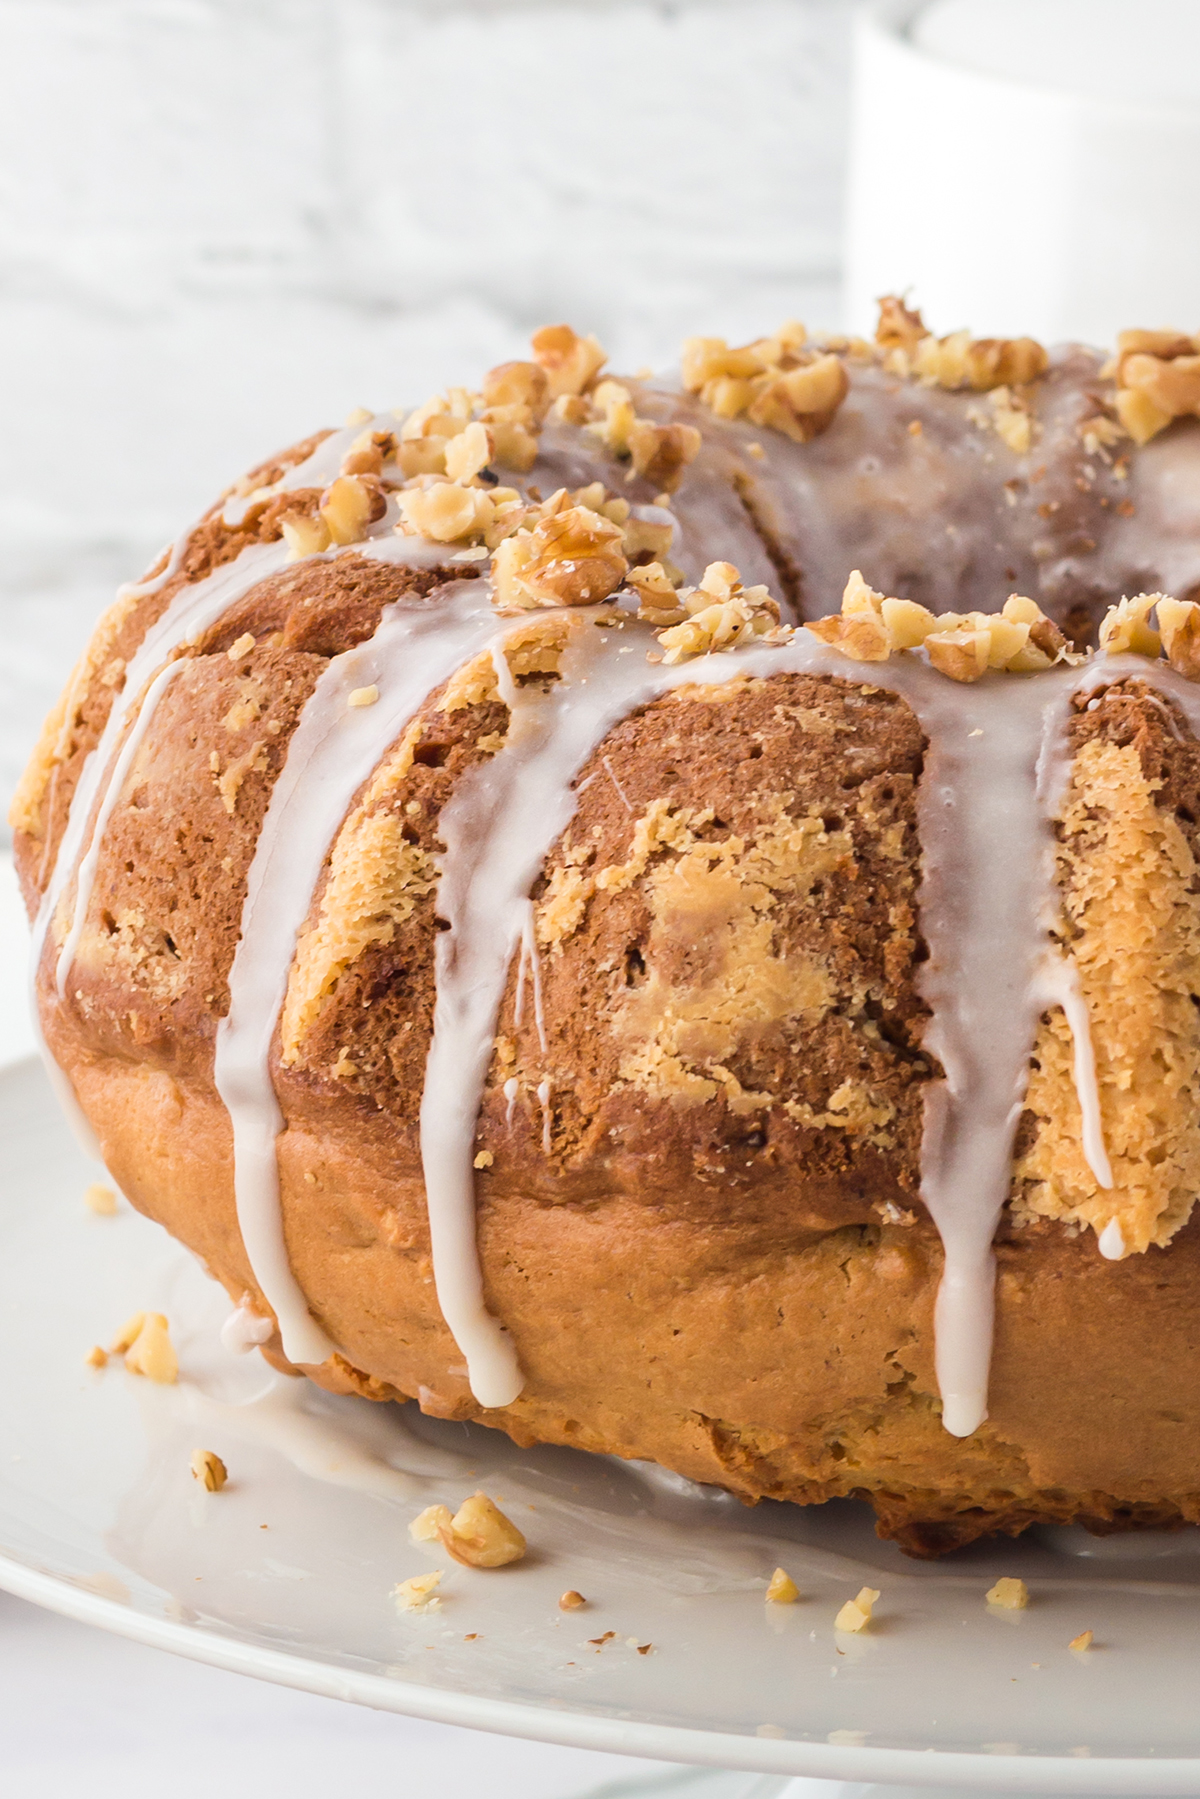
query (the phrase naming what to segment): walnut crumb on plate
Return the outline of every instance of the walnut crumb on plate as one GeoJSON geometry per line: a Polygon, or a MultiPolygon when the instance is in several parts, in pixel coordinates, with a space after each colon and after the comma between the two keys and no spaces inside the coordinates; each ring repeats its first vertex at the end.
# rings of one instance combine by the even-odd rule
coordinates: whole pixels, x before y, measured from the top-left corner
{"type": "Polygon", "coordinates": [[[880,1591],[863,1586],[854,1600],[847,1601],[840,1609],[835,1620],[835,1630],[857,1633],[866,1629],[872,1618],[873,1605],[880,1597],[880,1591]]]}
{"type": "Polygon", "coordinates": [[[200,1482],[207,1492],[220,1492],[227,1483],[228,1471],[222,1459],[211,1450],[195,1449],[190,1458],[190,1467],[193,1478],[200,1482]]]}
{"type": "Polygon", "coordinates": [[[986,1594],[986,1604],[1009,1610],[1025,1609],[1029,1603],[1029,1591],[1024,1580],[1012,1577],[1001,1577],[986,1594]]]}

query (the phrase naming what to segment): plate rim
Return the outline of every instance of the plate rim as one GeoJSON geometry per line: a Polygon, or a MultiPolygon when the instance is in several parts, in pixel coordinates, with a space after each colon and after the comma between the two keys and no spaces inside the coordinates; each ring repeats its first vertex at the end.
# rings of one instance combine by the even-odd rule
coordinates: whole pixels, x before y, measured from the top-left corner
{"type": "Polygon", "coordinates": [[[1047,1794],[1192,1796],[1200,1792],[1200,1758],[1070,1757],[886,1748],[747,1736],[492,1698],[390,1678],[244,1642],[218,1628],[209,1632],[97,1594],[0,1551],[0,1589],[65,1617],[204,1664],[321,1696],[445,1724],[562,1746],[725,1770],[874,1784],[1047,1794]]]}

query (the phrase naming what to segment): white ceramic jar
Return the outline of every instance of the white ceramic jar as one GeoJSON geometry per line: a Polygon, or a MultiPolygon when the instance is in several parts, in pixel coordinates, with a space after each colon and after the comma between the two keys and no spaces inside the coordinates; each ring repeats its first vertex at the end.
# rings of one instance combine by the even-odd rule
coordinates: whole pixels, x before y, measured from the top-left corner
{"type": "Polygon", "coordinates": [[[868,328],[879,293],[908,289],[931,323],[942,332],[965,325],[979,334],[1032,333],[1049,342],[1073,336],[1106,343],[1124,326],[1200,326],[1200,7],[1192,0],[891,0],[864,13],[857,30],[846,262],[846,312],[852,327],[868,328]]]}

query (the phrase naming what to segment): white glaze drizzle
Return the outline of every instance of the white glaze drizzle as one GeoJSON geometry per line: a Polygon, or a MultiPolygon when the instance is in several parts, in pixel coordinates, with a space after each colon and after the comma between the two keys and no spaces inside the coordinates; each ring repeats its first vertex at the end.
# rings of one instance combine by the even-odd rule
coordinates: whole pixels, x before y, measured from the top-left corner
{"type": "Polygon", "coordinates": [[[517,980],[514,1001],[514,1023],[519,1030],[524,1020],[524,1001],[527,973],[531,976],[534,1005],[534,1016],[541,1052],[545,1055],[547,1047],[542,991],[540,954],[537,946],[533,902],[527,899],[521,932],[517,980]]]}
{"type": "Polygon", "coordinates": [[[231,1354],[244,1355],[268,1341],[274,1330],[273,1321],[256,1313],[249,1304],[248,1295],[244,1297],[221,1325],[219,1336],[221,1344],[231,1354]]]}
{"type": "Polygon", "coordinates": [[[1110,1160],[1104,1138],[1096,1065],[1088,1011],[1080,988],[1076,965],[1063,954],[1049,952],[1035,980],[1035,996],[1040,1004],[1060,1006],[1072,1035],[1073,1051],[1073,1078],[1081,1115],[1081,1145],[1085,1159],[1099,1187],[1110,1191],[1114,1184],[1110,1160]]]}
{"type": "Polygon", "coordinates": [[[542,1115],[542,1147],[544,1155],[549,1156],[552,1148],[552,1115],[550,1105],[552,1088],[549,1078],[544,1078],[539,1084],[536,1091],[542,1115]]]}
{"type": "Polygon", "coordinates": [[[72,923],[63,940],[56,966],[56,986],[60,998],[64,996],[70,972],[85,922],[105,830],[163,693],[185,666],[184,658],[166,664],[149,685],[117,758],[95,818],[90,845],[78,866],[72,923]]]}
{"type": "MultiPolygon", "coordinates": [[[[128,721],[141,704],[146,686],[190,640],[196,640],[251,588],[287,564],[286,545],[253,546],[203,580],[181,589],[163,614],[149,629],[126,669],[122,689],[114,699],[100,740],[83,764],[34,930],[34,967],[39,960],[46,933],[80,857],[102,784],[109,774],[114,753],[128,721]]],[[[74,928],[74,908],[65,924],[68,936],[74,928]]]]}
{"type": "Polygon", "coordinates": [[[328,851],[355,795],[432,690],[511,626],[495,616],[485,582],[470,581],[437,601],[400,601],[385,609],[374,637],[330,661],[302,712],[272,794],[249,872],[240,939],[229,975],[230,1006],[217,1031],[215,1083],[232,1121],[237,1203],[240,1230],[255,1277],[278,1321],[285,1354],[295,1363],[319,1364],[333,1352],[333,1345],[311,1316],[288,1260],[282,1222],[276,1140],[284,1122],[270,1074],[270,1053],[296,947],[328,851]],[[349,707],[351,690],[376,685],[380,696],[372,707],[349,707]]]}
{"type": "Polygon", "coordinates": [[[1118,1261],[1124,1258],[1126,1251],[1126,1246],[1120,1220],[1114,1216],[1105,1226],[1098,1238],[1098,1248],[1101,1255],[1109,1260],[1118,1261]]]}
{"type": "MultiPolygon", "coordinates": [[[[70,954],[59,953],[56,969],[57,992],[63,995],[84,925],[104,827],[116,803],[127,766],[112,760],[131,716],[133,730],[143,735],[162,690],[155,682],[180,651],[193,644],[254,587],[288,565],[290,557],[286,544],[248,545],[237,558],[201,580],[183,587],[147,632],[129,663],[96,747],[85,758],[69,808],[67,820],[33,927],[29,965],[31,1013],[42,1059],[59,1101],[84,1152],[102,1160],[99,1144],[68,1077],[49,1053],[41,1027],[35,987],[46,938],[75,869],[79,868],[72,905],[64,911],[64,949],[69,942],[70,954]],[[84,846],[90,824],[93,830],[87,850],[84,846]]],[[[435,565],[440,549],[419,539],[382,536],[323,554],[320,561],[351,553],[413,566],[435,565]]],[[[171,561],[159,577],[129,592],[151,596],[169,577],[170,569],[181,561],[194,526],[181,536],[171,561]]],[[[390,516],[377,527],[381,534],[390,530],[390,516]]]]}

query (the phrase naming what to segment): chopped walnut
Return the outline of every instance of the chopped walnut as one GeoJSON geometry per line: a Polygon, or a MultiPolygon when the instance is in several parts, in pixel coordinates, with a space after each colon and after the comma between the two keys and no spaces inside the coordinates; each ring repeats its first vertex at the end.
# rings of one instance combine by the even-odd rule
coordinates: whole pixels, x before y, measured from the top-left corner
{"type": "Polygon", "coordinates": [[[830,350],[807,349],[804,326],[792,322],[771,338],[733,349],[722,338],[691,338],[683,343],[682,374],[684,388],[699,395],[703,404],[720,417],[733,419],[746,413],[752,422],[780,431],[799,442],[807,442],[829,426],[848,390],[848,380],[841,358],[830,350]]]}
{"type": "Polygon", "coordinates": [[[570,1611],[584,1608],[588,1603],[584,1596],[576,1590],[570,1588],[560,1596],[558,1603],[559,1610],[570,1611]]]}
{"type": "Polygon", "coordinates": [[[1179,416],[1200,416],[1200,334],[1191,338],[1176,332],[1129,331],[1119,334],[1115,373],[1117,386],[1116,411],[1121,424],[1138,445],[1146,443],[1179,416]]]}
{"type": "Polygon", "coordinates": [[[252,633],[246,632],[241,635],[229,648],[226,652],[227,657],[231,663],[235,663],[245,658],[255,646],[256,639],[252,633]]]}
{"type": "Polygon", "coordinates": [[[615,455],[632,463],[633,473],[649,481],[668,495],[677,487],[687,464],[694,459],[701,446],[701,435],[694,427],[683,425],[657,425],[650,420],[638,417],[628,388],[613,380],[605,380],[598,385],[592,397],[593,406],[597,415],[584,427],[615,455]]]}
{"type": "Polygon", "coordinates": [[[290,514],[283,517],[280,522],[281,534],[288,546],[291,561],[299,560],[329,550],[333,541],[328,525],[320,514],[314,517],[304,514],[290,514]]]}
{"type": "Polygon", "coordinates": [[[1016,673],[1035,672],[1072,657],[1065,637],[1032,600],[1012,594],[999,614],[933,614],[917,603],[885,596],[870,588],[856,569],[847,583],[840,614],[807,623],[807,630],[854,661],[883,662],[896,652],[924,647],[930,663],[949,678],[972,683],[990,668],[1016,673]]]}
{"type": "Polygon", "coordinates": [[[755,639],[768,642],[783,642],[791,635],[790,629],[781,627],[779,606],[765,586],[742,587],[738,570],[728,562],[710,563],[698,587],[681,590],[676,599],[681,621],[657,632],[657,638],[665,653],[662,659],[666,665],[675,665],[689,657],[730,650],[755,639]]]}
{"type": "Polygon", "coordinates": [[[1011,451],[1019,455],[1027,454],[1032,446],[1034,435],[1034,420],[1027,398],[1006,384],[993,389],[987,396],[986,410],[971,409],[969,414],[975,422],[991,427],[1011,451]]]}
{"type": "Polygon", "coordinates": [[[585,397],[570,394],[562,395],[555,399],[551,410],[555,418],[562,423],[579,426],[588,424],[594,417],[594,409],[585,397]]]}
{"type": "Polygon", "coordinates": [[[776,1567],[766,1590],[765,1597],[766,1602],[778,1604],[793,1604],[799,1599],[799,1589],[783,1568],[776,1567]]]}
{"type": "Polygon", "coordinates": [[[550,386],[545,369],[536,362],[512,361],[494,367],[484,378],[482,398],[488,408],[503,408],[520,407],[527,412],[531,421],[538,424],[544,419],[552,398],[550,386]]]}
{"type": "Polygon", "coordinates": [[[1102,651],[1110,655],[1128,652],[1152,658],[1159,656],[1161,645],[1160,634],[1149,624],[1149,615],[1159,601],[1166,597],[1155,593],[1125,597],[1107,613],[1099,628],[1099,643],[1102,651]]]}
{"type": "Polygon", "coordinates": [[[1043,346],[1031,338],[973,340],[968,331],[961,331],[940,339],[930,334],[919,341],[912,357],[912,371],[927,385],[936,385],[951,390],[966,387],[979,391],[1027,384],[1045,371],[1049,358],[1043,346]]]}
{"type": "Polygon", "coordinates": [[[534,522],[532,529],[521,529],[498,545],[493,562],[495,603],[501,611],[519,611],[541,606],[566,606],[598,603],[619,587],[627,571],[622,528],[584,505],[565,505],[534,522]]]}
{"type": "Polygon", "coordinates": [[[455,388],[442,395],[437,395],[405,415],[395,457],[405,478],[444,473],[446,447],[470,423],[477,399],[465,389],[455,388]]]}
{"type": "Polygon", "coordinates": [[[84,1193],[84,1204],[93,1213],[100,1216],[114,1216],[118,1210],[116,1194],[113,1189],[103,1184],[96,1183],[88,1186],[84,1193]]]}
{"type": "Polygon", "coordinates": [[[435,1592],[442,1579],[442,1570],[434,1570],[429,1573],[411,1577],[399,1583],[394,1587],[392,1596],[401,1610],[423,1613],[440,1609],[441,1601],[435,1592]]]}
{"type": "Polygon", "coordinates": [[[1069,1649],[1076,1652],[1083,1652],[1089,1649],[1094,1641],[1094,1632],[1088,1629],[1073,1638],[1068,1645],[1069,1649]]]}
{"type": "Polygon", "coordinates": [[[365,476],[350,475],[338,477],[322,495],[319,510],[333,544],[348,545],[362,540],[370,526],[384,516],[387,508],[386,497],[376,482],[365,476]]]}
{"type": "Polygon", "coordinates": [[[579,395],[588,389],[606,360],[606,353],[595,336],[579,337],[569,325],[545,326],[534,333],[531,342],[535,358],[546,375],[549,395],[554,399],[562,395],[579,395]]]}
{"type": "Polygon", "coordinates": [[[1013,1577],[1001,1577],[986,1593],[986,1603],[1006,1610],[1018,1610],[1027,1608],[1030,1596],[1025,1582],[1021,1579],[1013,1577]]]}
{"type": "Polygon", "coordinates": [[[826,430],[850,388],[843,362],[835,354],[827,354],[781,375],[759,389],[746,410],[753,423],[779,430],[797,442],[805,443],[826,430]]]}
{"type": "Polygon", "coordinates": [[[680,601],[674,584],[661,563],[656,561],[629,569],[626,584],[639,600],[638,618],[657,627],[668,626],[681,622],[687,615],[680,601]]]}
{"type": "Polygon", "coordinates": [[[493,445],[491,459],[495,464],[522,473],[528,473],[536,463],[538,452],[538,439],[535,426],[526,415],[527,409],[523,407],[487,407],[479,419],[487,428],[493,445]]]}
{"type": "Polygon", "coordinates": [[[629,435],[637,419],[630,392],[623,384],[607,378],[597,386],[591,397],[593,407],[600,417],[584,427],[588,433],[597,437],[604,446],[618,456],[629,456],[629,435]]]}
{"type": "Polygon", "coordinates": [[[379,696],[379,688],[374,684],[352,689],[348,696],[347,703],[350,708],[356,709],[369,707],[377,703],[379,696]]]}
{"type": "Polygon", "coordinates": [[[227,1483],[228,1473],[226,1466],[220,1457],[210,1450],[195,1449],[190,1458],[190,1468],[193,1478],[199,1481],[207,1492],[220,1492],[227,1483]]]}
{"type": "Polygon", "coordinates": [[[106,1366],[109,1358],[108,1353],[102,1346],[94,1345],[85,1358],[85,1365],[97,1370],[102,1369],[106,1366]]]}
{"type": "Polygon", "coordinates": [[[884,350],[899,350],[910,356],[914,352],[918,343],[929,334],[918,310],[907,308],[900,297],[892,295],[879,299],[879,316],[875,336],[876,343],[884,350]]]}
{"type": "Polygon", "coordinates": [[[863,1586],[854,1600],[847,1601],[840,1609],[835,1620],[835,1630],[858,1633],[864,1631],[871,1621],[875,1602],[880,1598],[880,1591],[863,1586]]]}
{"type": "Polygon", "coordinates": [[[436,1504],[426,1508],[409,1523],[409,1535],[414,1542],[433,1542],[439,1540],[439,1526],[452,1524],[452,1517],[449,1508],[442,1504],[436,1504]]]}
{"type": "Polygon", "coordinates": [[[395,432],[384,430],[363,432],[354,442],[342,461],[339,472],[343,475],[380,475],[386,462],[395,458],[399,446],[395,432]]]}
{"type": "Polygon", "coordinates": [[[698,454],[702,441],[700,433],[692,426],[677,424],[658,425],[649,420],[637,418],[629,435],[628,445],[634,473],[648,481],[668,495],[676,490],[686,467],[698,454]]]}
{"type": "Polygon", "coordinates": [[[161,1384],[173,1384],[177,1379],[178,1361],[170,1339],[167,1317],[157,1313],[136,1313],[127,1321],[110,1346],[110,1354],[124,1353],[125,1366],[129,1371],[161,1384]]]}
{"type": "Polygon", "coordinates": [[[476,1568],[491,1569],[507,1565],[522,1558],[526,1551],[526,1539],[485,1493],[478,1492],[463,1503],[453,1518],[445,1505],[427,1507],[410,1525],[410,1535],[417,1542],[437,1540],[459,1562],[476,1568]]]}
{"type": "Polygon", "coordinates": [[[445,471],[451,482],[470,484],[489,463],[493,449],[493,440],[489,428],[475,420],[448,442],[444,453],[445,471]]]}
{"type": "Polygon", "coordinates": [[[1200,605],[1194,602],[1176,600],[1167,596],[1160,596],[1157,601],[1157,620],[1163,648],[1172,668],[1189,680],[1200,681],[1200,605]]]}
{"type": "Polygon", "coordinates": [[[406,489],[400,496],[400,508],[403,521],[410,531],[436,542],[451,543],[482,534],[495,522],[496,510],[493,498],[482,489],[448,481],[435,481],[429,486],[406,489]]]}

